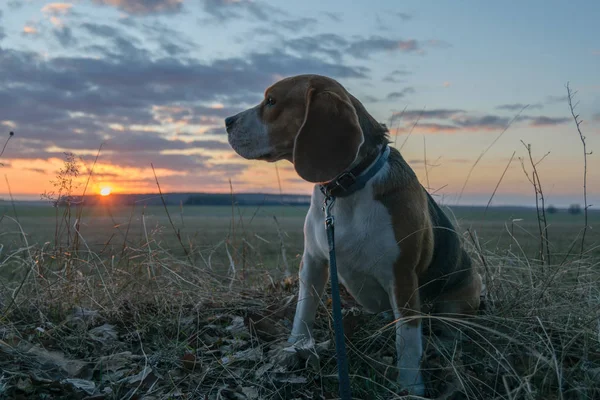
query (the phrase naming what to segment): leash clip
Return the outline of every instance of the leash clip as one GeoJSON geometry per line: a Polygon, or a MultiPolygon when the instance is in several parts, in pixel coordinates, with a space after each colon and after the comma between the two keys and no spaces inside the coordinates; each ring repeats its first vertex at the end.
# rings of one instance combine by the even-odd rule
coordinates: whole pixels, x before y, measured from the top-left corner
{"type": "Polygon", "coordinates": [[[325,213],[325,224],[328,228],[329,227],[334,225],[334,218],[331,212],[331,210],[335,202],[335,197],[328,195],[323,191],[325,196],[322,209],[325,213]]]}

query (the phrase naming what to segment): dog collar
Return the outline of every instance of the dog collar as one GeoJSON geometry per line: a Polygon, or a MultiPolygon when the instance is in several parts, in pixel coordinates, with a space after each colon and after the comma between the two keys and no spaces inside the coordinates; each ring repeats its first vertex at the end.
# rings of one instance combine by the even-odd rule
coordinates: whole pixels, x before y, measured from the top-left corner
{"type": "Polygon", "coordinates": [[[385,143],[374,164],[372,159],[366,159],[350,170],[342,173],[332,180],[324,184],[320,185],[321,192],[327,197],[346,197],[363,188],[366,184],[386,163],[390,152],[390,147],[385,143]]]}

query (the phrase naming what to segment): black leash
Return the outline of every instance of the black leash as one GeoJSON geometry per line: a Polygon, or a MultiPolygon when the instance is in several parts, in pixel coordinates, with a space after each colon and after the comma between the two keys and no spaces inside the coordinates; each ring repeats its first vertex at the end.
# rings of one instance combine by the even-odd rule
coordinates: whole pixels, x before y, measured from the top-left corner
{"type": "Polygon", "coordinates": [[[326,195],[323,208],[325,215],[325,221],[329,250],[332,303],[333,318],[337,360],[339,383],[339,392],[341,400],[352,400],[346,351],[344,333],[342,321],[341,303],[338,278],[335,250],[334,231],[334,219],[331,213],[331,209],[335,201],[335,197],[331,197],[326,195]]]}
{"type": "Polygon", "coordinates": [[[387,144],[382,147],[381,152],[375,155],[375,159],[368,158],[351,170],[343,173],[328,183],[320,186],[320,188],[325,197],[323,208],[329,249],[329,258],[334,329],[339,382],[339,392],[341,400],[352,400],[351,393],[344,334],[342,320],[341,303],[335,251],[334,228],[334,218],[331,212],[336,196],[343,197],[348,196],[364,187],[369,180],[386,164],[391,150],[387,144]]]}

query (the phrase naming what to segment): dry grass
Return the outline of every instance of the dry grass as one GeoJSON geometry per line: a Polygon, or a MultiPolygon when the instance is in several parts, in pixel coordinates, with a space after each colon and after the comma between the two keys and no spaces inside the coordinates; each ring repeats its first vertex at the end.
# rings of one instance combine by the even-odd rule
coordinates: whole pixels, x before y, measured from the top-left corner
{"type": "MultiPolygon", "coordinates": [[[[231,266],[239,268],[243,247],[251,245],[240,228],[236,240],[229,235],[216,249],[197,246],[194,259],[176,255],[158,239],[160,230],[144,230],[142,245],[109,254],[92,251],[81,234],[79,251],[58,250],[50,246],[31,245],[16,219],[5,214],[2,225],[20,233],[21,245],[3,251],[0,261],[1,279],[0,360],[0,393],[7,398],[52,398],[161,399],[172,398],[205,399],[320,399],[337,397],[337,376],[328,297],[323,299],[314,339],[317,346],[299,352],[298,356],[278,359],[282,342],[289,332],[295,306],[296,280],[282,279],[283,274],[256,272],[249,262],[244,273],[255,278],[251,286],[239,272],[233,276],[231,266]],[[226,263],[213,264],[215,251],[227,254],[226,263]]],[[[426,356],[424,363],[430,397],[453,399],[592,399],[600,397],[600,270],[597,259],[583,257],[561,265],[542,266],[520,252],[521,245],[515,239],[507,252],[486,251],[473,234],[467,243],[474,258],[479,260],[487,289],[481,314],[473,319],[436,319],[457,329],[459,340],[439,338],[429,326],[433,318],[424,315],[426,356]]],[[[390,315],[367,315],[344,293],[343,300],[353,394],[358,399],[394,399],[394,338],[390,315]]],[[[274,228],[274,236],[282,241],[286,234],[274,228]]]]}

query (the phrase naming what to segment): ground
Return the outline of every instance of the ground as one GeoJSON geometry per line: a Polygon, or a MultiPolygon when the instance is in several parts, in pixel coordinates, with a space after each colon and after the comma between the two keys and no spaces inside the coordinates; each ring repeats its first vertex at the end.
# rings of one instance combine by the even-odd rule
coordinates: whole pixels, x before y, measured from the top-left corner
{"type": "MultiPolygon", "coordinates": [[[[281,342],[290,331],[297,291],[296,274],[302,249],[302,226],[307,207],[169,207],[168,214],[163,207],[111,207],[109,201],[103,206],[71,210],[70,218],[62,209],[0,202],[0,288],[0,398],[177,399],[325,399],[337,397],[336,365],[328,294],[319,311],[312,358],[306,350],[282,362],[281,342]],[[79,235],[73,228],[79,221],[79,235]]],[[[588,228],[583,255],[581,251],[582,215],[571,215],[563,211],[548,216],[551,260],[540,260],[540,238],[535,209],[454,207],[447,211],[456,224],[486,283],[487,291],[479,316],[466,321],[452,319],[441,321],[456,328],[458,340],[441,339],[428,329],[429,316],[424,316],[425,371],[429,397],[456,399],[600,399],[600,232],[588,228]]],[[[343,290],[344,319],[354,399],[395,399],[393,326],[389,314],[366,315],[343,290]]],[[[590,213],[589,226],[597,227],[600,213],[590,213]]]]}

